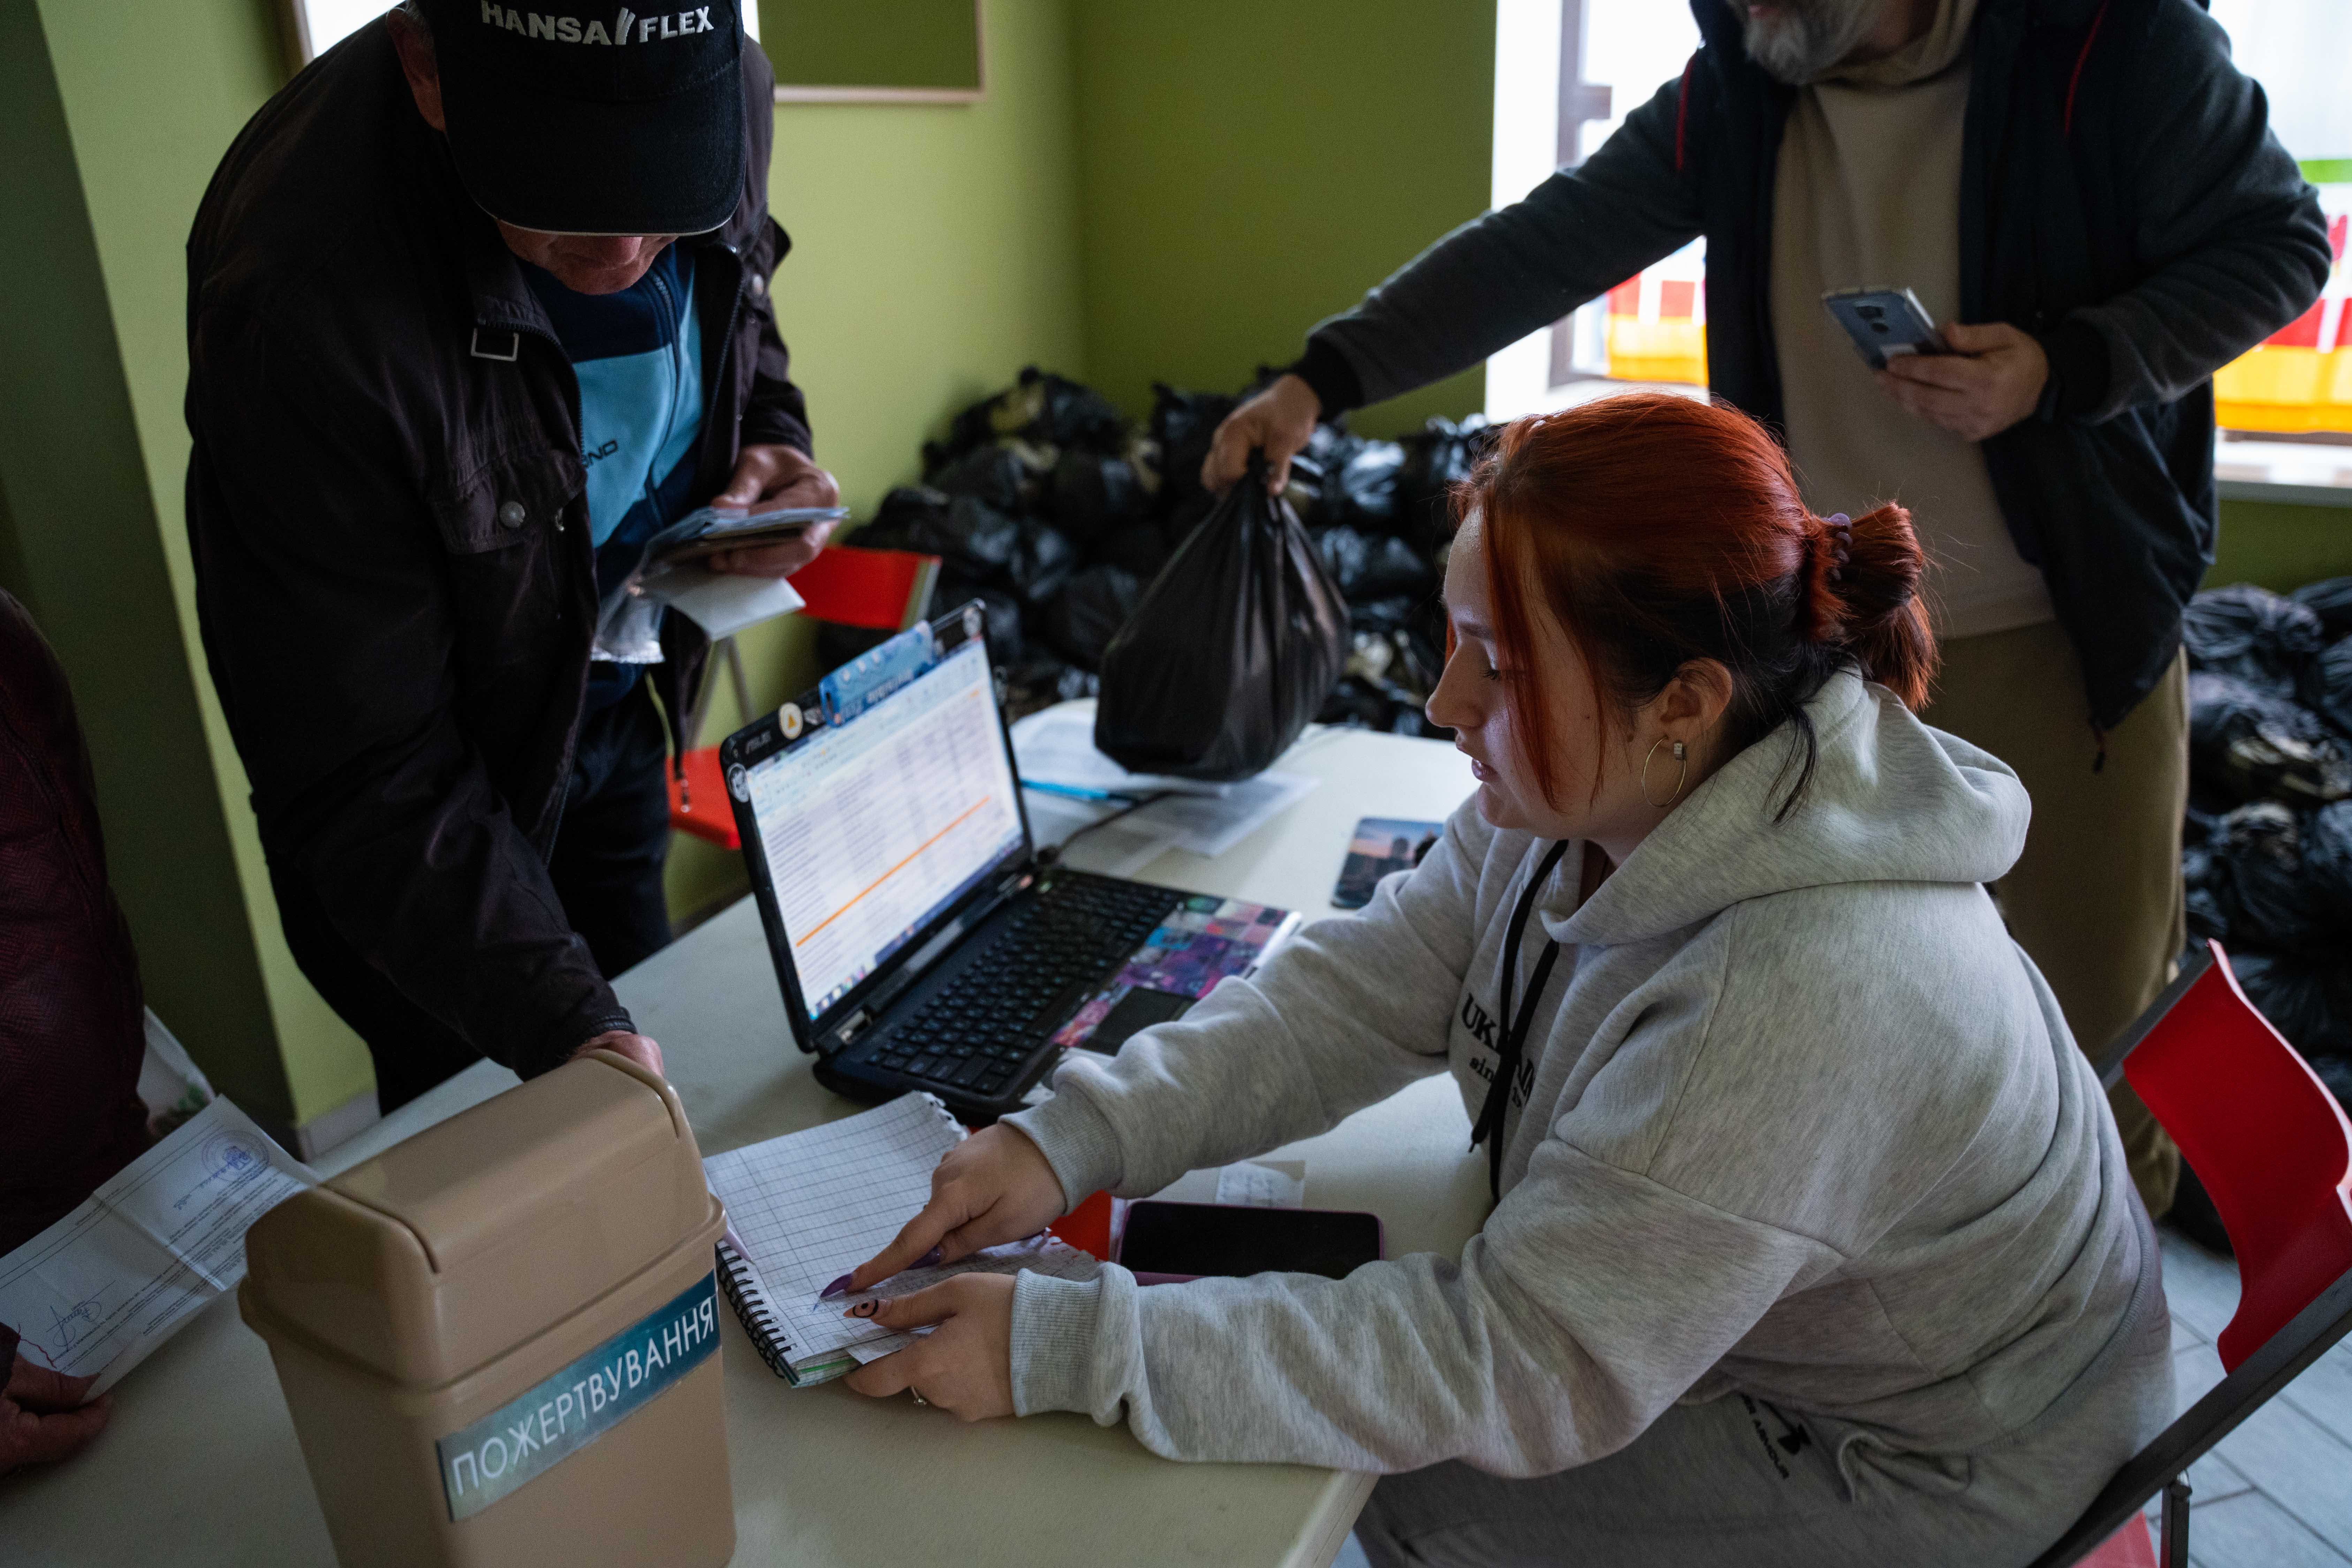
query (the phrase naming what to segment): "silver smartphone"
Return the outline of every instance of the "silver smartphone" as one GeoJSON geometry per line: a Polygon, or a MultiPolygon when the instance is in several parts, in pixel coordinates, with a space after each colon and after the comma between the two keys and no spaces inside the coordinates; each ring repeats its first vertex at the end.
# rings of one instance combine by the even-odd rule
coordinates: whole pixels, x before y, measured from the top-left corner
{"type": "Polygon", "coordinates": [[[1923,306],[1908,288],[1873,286],[1828,291],[1822,296],[1824,307],[1845,331],[1864,360],[1874,370],[1885,370],[1890,359],[1916,354],[1944,354],[1951,352],[1923,306]]]}

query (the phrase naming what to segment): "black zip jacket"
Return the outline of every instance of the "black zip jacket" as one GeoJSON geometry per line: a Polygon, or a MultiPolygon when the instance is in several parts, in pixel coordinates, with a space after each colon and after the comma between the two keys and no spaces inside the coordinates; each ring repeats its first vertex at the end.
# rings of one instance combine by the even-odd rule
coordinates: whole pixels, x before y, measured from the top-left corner
{"type": "MultiPolygon", "coordinates": [[[[444,141],[417,113],[380,19],[320,58],[254,116],[215,172],[189,240],[188,521],[204,644],[274,873],[307,881],[343,940],[418,1005],[525,1077],[558,1065],[583,1040],[630,1021],[565,916],[547,874],[581,718],[596,608],[575,375],[515,259],[458,182],[444,141]]],[[[706,386],[695,500],[722,489],[743,444],[811,445],[803,404],[776,331],[766,284],[789,245],[765,205],[773,123],[771,69],[760,50],[742,51],[748,153],[742,200],[721,230],[692,239],[706,386]]],[[[673,616],[656,687],[673,715],[700,673],[705,639],[673,616]]]]}
{"type": "MultiPolygon", "coordinates": [[[[1982,0],[1976,26],[1960,188],[1960,316],[1967,322],[2007,321],[2038,337],[2053,371],[2037,415],[1981,444],[1992,485],[2020,553],[2043,572],[2059,620],[2080,653],[2095,728],[2110,729],[2149,691],[2175,658],[2181,610],[2211,563],[2217,526],[2211,373],[2306,310],[2324,285],[2331,258],[2315,193],[2269,131],[2263,93],[2231,66],[2225,35],[2194,0],[1982,0]]],[[[1371,293],[1355,311],[1318,325],[1297,368],[1332,412],[1436,381],[1549,323],[1704,233],[1707,242],[1706,335],[1712,390],[1777,428],[1783,408],[1769,311],[1770,225],[1780,133],[1794,95],[1748,58],[1737,14],[1721,0],[1692,0],[1704,41],[1683,76],[1639,108],[1585,164],[1556,174],[1522,201],[1456,229],[1371,293]]]]}

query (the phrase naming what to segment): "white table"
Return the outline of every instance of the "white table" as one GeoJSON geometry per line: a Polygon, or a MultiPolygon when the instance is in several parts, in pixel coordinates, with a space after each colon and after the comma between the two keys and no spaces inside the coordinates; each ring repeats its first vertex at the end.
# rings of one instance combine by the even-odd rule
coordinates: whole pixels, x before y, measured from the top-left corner
{"type": "MultiPolygon", "coordinates": [[[[1171,1464],[1149,1454],[1128,1433],[1069,1414],[969,1425],[904,1401],[869,1402],[836,1384],[794,1391],[764,1369],[732,1318],[721,1313],[738,1564],[1261,1564],[1321,1568],[1331,1561],[1370,1489],[1371,1477],[1303,1467],[1171,1464]]],[[[12,1565],[331,1563],[331,1550],[266,1348],[223,1300],[124,1381],[109,1431],[77,1460],[0,1479],[0,1556],[12,1565]]],[[[616,989],[643,1030],[659,1039],[703,1152],[719,1152],[863,1110],[819,1087],[791,1041],[755,905],[747,898],[624,976],[616,989]]],[[[1146,868],[1144,879],[1325,914],[1353,824],[1363,816],[1443,818],[1472,788],[1466,762],[1447,745],[1358,731],[1312,732],[1279,766],[1319,778],[1316,793],[1214,860],[1175,850],[1146,868]]],[[[1280,1153],[1307,1163],[1307,1205],[1381,1214],[1391,1253],[1458,1250],[1487,1210],[1484,1162],[1465,1154],[1468,1125],[1451,1079],[1439,1076],[1280,1153]]],[[[320,1162],[332,1173],[515,1083],[513,1075],[485,1061],[410,1104],[320,1162]]],[[[1204,1201],[1214,1194],[1210,1175],[1194,1172],[1171,1192],[1204,1201]]]]}

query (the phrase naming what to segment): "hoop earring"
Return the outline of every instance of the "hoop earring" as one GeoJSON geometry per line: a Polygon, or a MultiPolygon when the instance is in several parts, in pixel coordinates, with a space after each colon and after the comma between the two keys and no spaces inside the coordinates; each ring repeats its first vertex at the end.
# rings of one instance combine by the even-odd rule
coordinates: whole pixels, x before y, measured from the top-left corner
{"type": "Polygon", "coordinates": [[[1646,754],[1639,780],[1639,786],[1644,801],[1654,808],[1664,808],[1672,805],[1682,792],[1687,776],[1687,754],[1685,742],[1672,741],[1671,757],[1679,763],[1677,778],[1674,789],[1664,802],[1651,798],[1647,783],[1647,773],[1659,747],[1669,742],[1662,736],[1646,754]]]}

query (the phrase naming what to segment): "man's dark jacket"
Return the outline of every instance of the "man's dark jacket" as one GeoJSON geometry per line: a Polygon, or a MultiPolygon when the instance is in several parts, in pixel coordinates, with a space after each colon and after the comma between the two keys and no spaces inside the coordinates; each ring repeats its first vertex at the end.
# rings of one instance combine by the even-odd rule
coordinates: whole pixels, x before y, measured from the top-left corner
{"type": "MultiPolygon", "coordinates": [[[[423,1009],[525,1076],[556,1065],[584,1039],[629,1021],[563,911],[548,874],[582,713],[596,605],[575,377],[544,313],[491,221],[463,192],[446,146],[415,109],[381,20],[320,58],[256,114],[217,170],[191,234],[188,521],[208,664],[242,760],[273,875],[308,884],[345,942],[423,1009]]],[[[698,501],[724,487],[741,444],[810,445],[804,408],[774,325],[767,282],[789,244],[766,210],[772,121],[772,73],[758,48],[742,51],[748,152],[741,203],[716,234],[692,238],[707,399],[694,489],[698,501]]],[[[669,704],[699,673],[704,642],[674,616],[656,682],[669,704]]]]}
{"type": "MultiPolygon", "coordinates": [[[[2037,415],[1981,444],[1992,485],[2020,553],[2042,570],[2057,616],[2081,656],[2095,727],[2110,729],[2148,692],[2175,658],[2181,609],[2211,562],[2217,524],[2210,374],[2304,312],[2325,285],[2330,254],[2315,195],[2270,132],[2262,92],[2231,65],[2226,36],[2193,0],[1982,0],[1976,23],[1960,185],[1960,319],[2010,322],[2041,340],[2053,372],[2037,415]]],[[[1299,368],[1332,411],[1439,379],[1537,330],[1702,234],[1706,239],[1706,338],[1712,390],[1778,428],[1784,411],[1769,311],[1770,228],[1780,134],[1795,95],[1748,59],[1738,15],[1722,0],[1692,0],[1704,40],[1683,77],[1637,110],[1588,162],[1442,240],[1347,314],[1318,327],[1299,368]]]]}

